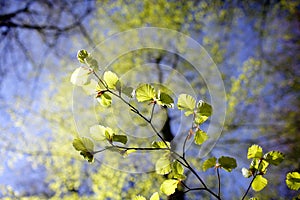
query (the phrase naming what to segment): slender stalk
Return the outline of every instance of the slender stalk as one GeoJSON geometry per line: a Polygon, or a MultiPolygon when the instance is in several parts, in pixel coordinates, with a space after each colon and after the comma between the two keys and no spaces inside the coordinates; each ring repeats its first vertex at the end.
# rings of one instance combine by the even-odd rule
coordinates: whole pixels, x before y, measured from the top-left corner
{"type": "Polygon", "coordinates": [[[218,196],[220,197],[221,190],[221,186],[220,179],[219,167],[217,167],[217,169],[215,170],[217,170],[218,184],[218,196]]]}
{"type": "Polygon", "coordinates": [[[153,102],[152,110],[151,111],[151,115],[149,121],[150,122],[152,122],[153,117],[154,113],[154,109],[155,109],[156,102],[153,102]]]}

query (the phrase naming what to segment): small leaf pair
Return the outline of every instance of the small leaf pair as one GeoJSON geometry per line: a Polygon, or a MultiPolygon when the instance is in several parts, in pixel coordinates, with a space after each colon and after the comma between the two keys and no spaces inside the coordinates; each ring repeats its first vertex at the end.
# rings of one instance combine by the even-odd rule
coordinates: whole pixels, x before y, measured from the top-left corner
{"type": "Polygon", "coordinates": [[[215,167],[222,168],[227,171],[229,172],[233,171],[231,170],[237,167],[237,165],[236,160],[234,158],[225,156],[223,156],[218,159],[218,164],[217,162],[217,158],[213,157],[208,159],[205,161],[204,162],[202,166],[203,171],[206,171],[207,169],[215,167]]]}

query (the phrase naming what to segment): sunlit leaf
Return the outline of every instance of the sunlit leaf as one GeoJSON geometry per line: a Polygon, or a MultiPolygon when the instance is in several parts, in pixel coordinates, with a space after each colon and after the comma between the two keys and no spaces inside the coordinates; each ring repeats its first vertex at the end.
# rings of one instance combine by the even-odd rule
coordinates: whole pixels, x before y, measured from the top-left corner
{"type": "Polygon", "coordinates": [[[179,182],[178,180],[170,179],[169,180],[165,180],[162,184],[160,188],[161,192],[169,196],[170,195],[174,193],[177,187],[179,182]]]}
{"type": "Polygon", "coordinates": [[[78,151],[80,151],[80,153],[84,158],[88,160],[88,162],[92,162],[93,160],[94,143],[88,138],[84,137],[80,137],[82,138],[75,138],[73,141],[73,147],[78,151]]]}
{"type": "Polygon", "coordinates": [[[231,170],[237,167],[237,164],[235,159],[230,157],[223,156],[218,159],[218,163],[220,164],[223,169],[229,172],[233,171],[231,170]]]}
{"type": "Polygon", "coordinates": [[[264,155],[264,159],[271,164],[275,165],[276,166],[280,164],[284,159],[284,154],[278,151],[271,151],[269,152],[264,155]]]}
{"type": "Polygon", "coordinates": [[[194,137],[195,144],[201,145],[204,142],[208,139],[208,137],[207,133],[199,129],[198,129],[195,134],[195,139],[194,137]]]}
{"type": "Polygon", "coordinates": [[[267,161],[256,158],[254,158],[251,163],[250,165],[250,169],[254,169],[257,170],[261,173],[265,174],[266,172],[266,170],[269,164],[267,161]]]}
{"type": "Polygon", "coordinates": [[[140,195],[136,196],[131,200],[146,200],[146,198],[140,195]]]}
{"type": "Polygon", "coordinates": [[[158,98],[160,99],[156,102],[160,105],[163,106],[165,106],[171,108],[175,107],[174,106],[174,99],[173,101],[172,97],[165,93],[161,92],[158,98]]]}
{"type": "Polygon", "coordinates": [[[155,90],[151,85],[147,84],[142,84],[136,89],[135,93],[136,95],[136,99],[140,102],[150,101],[154,100],[156,95],[155,90]]]}
{"type": "Polygon", "coordinates": [[[245,178],[248,178],[252,176],[252,172],[248,169],[246,168],[242,168],[242,173],[245,178]]]}
{"type": "Polygon", "coordinates": [[[201,124],[207,120],[212,114],[212,106],[209,104],[201,100],[197,103],[197,106],[195,118],[195,123],[200,124],[201,124]]]}
{"type": "Polygon", "coordinates": [[[112,141],[115,142],[119,142],[125,144],[127,143],[127,136],[125,135],[113,135],[112,137],[112,141]]]}
{"type": "Polygon", "coordinates": [[[109,107],[111,105],[112,101],[112,99],[110,95],[105,93],[104,93],[99,97],[97,97],[97,101],[104,107],[109,107]]]}
{"type": "Polygon", "coordinates": [[[180,164],[177,160],[174,162],[173,161],[172,167],[172,171],[176,174],[180,174],[181,176],[184,172],[184,169],[182,165],[181,166],[181,162],[180,164]]]}
{"type": "Polygon", "coordinates": [[[106,139],[105,134],[106,127],[99,125],[95,125],[91,127],[90,128],[90,133],[92,138],[96,141],[102,141],[106,139]]]}
{"type": "Polygon", "coordinates": [[[86,59],[89,55],[87,51],[83,49],[84,50],[79,50],[77,54],[77,58],[79,62],[85,64],[85,57],[86,59]]]}
{"type": "Polygon", "coordinates": [[[162,141],[153,141],[152,143],[152,147],[157,148],[170,148],[170,143],[168,142],[166,142],[166,144],[162,141]],[[166,145],[167,143],[167,147],[166,145]]]}
{"type": "Polygon", "coordinates": [[[195,107],[196,101],[192,96],[185,94],[180,94],[178,98],[178,100],[177,105],[179,110],[181,110],[185,111],[185,115],[188,116],[191,114],[193,114],[195,107]]]}
{"type": "Polygon", "coordinates": [[[208,169],[216,166],[216,160],[218,160],[214,157],[210,158],[205,161],[204,162],[202,167],[203,171],[206,171],[208,169]]]}
{"type": "Polygon", "coordinates": [[[286,183],[289,188],[293,190],[299,190],[300,186],[300,173],[298,172],[289,172],[286,177],[286,183]]]}
{"type": "Polygon", "coordinates": [[[259,146],[255,144],[253,145],[250,147],[249,146],[247,157],[248,159],[255,158],[262,158],[263,154],[262,148],[259,146]]]}
{"type": "Polygon", "coordinates": [[[160,200],[159,194],[160,193],[156,192],[152,194],[150,198],[150,200],[160,200]]]}
{"type": "Polygon", "coordinates": [[[170,173],[172,168],[171,169],[171,164],[170,159],[166,156],[162,156],[164,157],[159,158],[156,163],[155,168],[157,174],[161,174],[162,175],[170,173]]]}
{"type": "Polygon", "coordinates": [[[89,78],[90,73],[91,74],[90,70],[84,67],[79,67],[75,69],[75,70],[72,74],[70,80],[72,84],[79,86],[81,86],[87,83],[89,78]]]}
{"type": "Polygon", "coordinates": [[[254,191],[260,191],[265,188],[265,187],[268,183],[268,180],[261,175],[257,175],[252,183],[252,185],[251,186],[254,191]]]}
{"type": "Polygon", "coordinates": [[[103,76],[103,79],[107,85],[109,89],[116,89],[116,86],[119,80],[118,76],[114,73],[110,71],[106,71],[103,76]]]}

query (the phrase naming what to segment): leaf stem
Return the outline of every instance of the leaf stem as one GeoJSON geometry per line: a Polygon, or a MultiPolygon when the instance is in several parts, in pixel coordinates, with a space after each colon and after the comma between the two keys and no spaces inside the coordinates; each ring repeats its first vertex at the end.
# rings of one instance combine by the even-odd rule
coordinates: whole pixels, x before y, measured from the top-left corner
{"type": "Polygon", "coordinates": [[[220,176],[219,167],[217,167],[217,171],[218,183],[218,195],[220,198],[221,189],[221,185],[220,176]]]}

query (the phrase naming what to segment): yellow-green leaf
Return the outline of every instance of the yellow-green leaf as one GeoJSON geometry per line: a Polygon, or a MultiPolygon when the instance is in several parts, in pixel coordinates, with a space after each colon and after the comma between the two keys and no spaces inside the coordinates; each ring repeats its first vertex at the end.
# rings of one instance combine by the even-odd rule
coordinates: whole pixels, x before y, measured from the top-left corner
{"type": "Polygon", "coordinates": [[[264,155],[264,159],[271,164],[275,165],[276,166],[280,164],[284,159],[284,154],[278,151],[271,151],[269,152],[264,155]]]}
{"type": "Polygon", "coordinates": [[[267,179],[265,178],[261,175],[257,175],[252,183],[252,185],[251,186],[254,191],[260,191],[265,188],[268,183],[267,179]]]}
{"type": "Polygon", "coordinates": [[[112,101],[112,100],[111,96],[105,93],[104,93],[99,97],[97,97],[98,102],[104,107],[109,107],[111,105],[112,101]]]}
{"type": "Polygon", "coordinates": [[[136,196],[131,200],[146,200],[146,198],[140,195],[136,196]]]}
{"type": "Polygon", "coordinates": [[[119,80],[118,76],[114,73],[110,71],[106,71],[103,76],[103,78],[109,89],[116,89],[116,86],[119,80]]]}
{"type": "Polygon", "coordinates": [[[213,158],[210,158],[205,161],[204,162],[202,167],[203,171],[206,171],[208,169],[216,166],[216,159],[217,161],[216,157],[211,157],[213,158]]]}
{"type": "Polygon", "coordinates": [[[164,156],[160,158],[159,158],[156,163],[155,168],[157,174],[161,174],[162,175],[167,174],[171,172],[171,163],[169,158],[167,157],[169,156],[164,156]]]}
{"type": "Polygon", "coordinates": [[[168,142],[166,142],[166,144],[162,141],[153,141],[152,143],[152,147],[157,148],[170,148],[170,143],[168,142]],[[167,147],[166,145],[167,143],[167,147]]]}
{"type": "Polygon", "coordinates": [[[250,148],[249,146],[247,157],[248,159],[255,158],[262,158],[263,154],[262,148],[259,146],[254,144],[254,146],[253,144],[250,148]]]}
{"type": "Polygon", "coordinates": [[[173,108],[174,106],[174,99],[173,101],[172,97],[165,93],[161,92],[158,98],[158,99],[157,103],[162,106],[167,106],[165,107],[173,108]]]}
{"type": "Polygon", "coordinates": [[[170,195],[174,193],[177,187],[179,182],[178,180],[170,179],[169,180],[165,180],[162,184],[160,188],[161,192],[169,196],[170,195]]]}
{"type": "Polygon", "coordinates": [[[201,124],[207,120],[212,114],[212,106],[209,104],[201,100],[197,103],[197,106],[195,118],[195,123],[200,124],[201,124]]]}
{"type": "Polygon", "coordinates": [[[150,200],[159,200],[160,198],[159,199],[159,194],[160,193],[156,192],[152,194],[150,198],[150,200]]]}
{"type": "Polygon", "coordinates": [[[155,90],[152,85],[146,84],[143,84],[139,85],[135,92],[136,96],[136,99],[140,102],[151,101],[155,99],[156,94],[155,90]]]}
{"type": "Polygon", "coordinates": [[[86,59],[89,55],[87,51],[83,49],[84,50],[79,50],[77,54],[77,58],[79,62],[85,64],[85,57],[86,59]]]}
{"type": "Polygon", "coordinates": [[[218,162],[223,169],[229,172],[233,171],[231,170],[237,167],[237,164],[235,159],[230,157],[224,156],[223,156],[219,158],[218,161],[218,162]]]}
{"type": "Polygon", "coordinates": [[[185,111],[185,115],[188,116],[191,114],[193,114],[195,108],[196,102],[196,101],[192,96],[185,94],[180,94],[178,98],[177,106],[179,110],[181,110],[185,111]]]}
{"type": "Polygon", "coordinates": [[[198,129],[195,134],[195,139],[194,137],[195,144],[201,145],[204,142],[208,139],[208,137],[207,133],[199,129],[198,129]]]}
{"type": "Polygon", "coordinates": [[[286,177],[286,183],[289,188],[293,190],[299,190],[300,186],[300,173],[298,172],[289,172],[286,177]]]}

